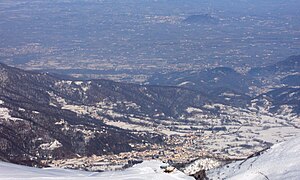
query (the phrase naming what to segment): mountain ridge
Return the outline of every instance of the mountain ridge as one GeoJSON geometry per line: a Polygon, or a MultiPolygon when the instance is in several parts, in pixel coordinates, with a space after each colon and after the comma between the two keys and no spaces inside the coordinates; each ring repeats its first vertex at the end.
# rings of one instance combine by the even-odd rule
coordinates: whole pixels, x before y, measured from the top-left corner
{"type": "MultiPolygon", "coordinates": [[[[294,131],[299,127],[299,100],[299,87],[277,87],[262,93],[254,97],[248,96],[242,89],[233,89],[235,81],[231,86],[215,86],[214,78],[230,74],[227,78],[235,76],[242,82],[244,75],[236,75],[237,72],[231,69],[222,67],[198,73],[187,72],[187,75],[205,80],[210,88],[203,91],[194,87],[178,86],[172,84],[168,86],[158,84],[142,85],[116,82],[108,80],[86,80],[82,81],[59,78],[43,73],[24,71],[1,64],[0,71],[1,82],[0,91],[0,150],[1,158],[13,162],[30,165],[38,165],[42,162],[50,163],[57,160],[81,157],[99,156],[134,151],[141,152],[147,150],[151,151],[152,147],[161,148],[172,152],[172,148],[168,149],[165,143],[169,143],[175,137],[184,142],[188,134],[194,134],[199,141],[210,153],[214,152],[218,156],[227,155],[231,158],[235,158],[239,154],[245,154],[263,148],[277,141],[281,136],[271,139],[266,136],[261,136],[257,131],[263,134],[265,130],[281,127],[294,131]],[[217,147],[211,145],[211,141],[217,141],[219,137],[221,139],[227,138],[240,144],[235,148],[228,144],[223,144],[217,147]],[[247,139],[243,134],[244,130],[253,135],[253,145],[246,146],[247,139]],[[204,135],[210,136],[215,135],[209,140],[202,140],[204,135]],[[240,137],[232,140],[236,136],[240,137]],[[199,76],[203,74],[207,76],[199,76]]],[[[190,146],[198,149],[197,143],[190,146]]],[[[286,135],[285,130],[282,136],[286,135]]]]}

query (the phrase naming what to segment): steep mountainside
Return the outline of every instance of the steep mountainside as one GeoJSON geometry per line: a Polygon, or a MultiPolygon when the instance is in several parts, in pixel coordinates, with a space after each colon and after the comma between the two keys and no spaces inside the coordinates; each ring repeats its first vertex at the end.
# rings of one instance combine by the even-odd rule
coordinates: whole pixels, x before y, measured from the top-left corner
{"type": "Polygon", "coordinates": [[[300,103],[299,105],[300,99],[300,88],[286,87],[281,87],[283,88],[279,88],[275,89],[263,94],[252,100],[252,102],[257,101],[256,105],[264,106],[271,112],[279,113],[284,112],[287,116],[292,113],[299,114],[300,114],[300,103]]]}
{"type": "Polygon", "coordinates": [[[249,180],[278,179],[299,179],[300,175],[300,158],[299,154],[300,144],[300,137],[295,138],[290,140],[273,146],[269,149],[246,159],[246,160],[228,164],[221,168],[214,170],[208,172],[209,179],[226,179],[235,180],[245,179],[249,180]]]}
{"type": "Polygon", "coordinates": [[[56,90],[55,84],[58,80],[44,74],[38,74],[17,69],[1,64],[0,71],[1,80],[0,97],[0,153],[1,159],[23,164],[39,164],[39,160],[44,159],[70,158],[80,155],[85,155],[115,153],[132,150],[130,143],[138,143],[142,141],[138,136],[124,130],[106,125],[100,121],[84,115],[80,116],[73,112],[51,105],[51,96],[48,94],[56,92],[62,93],[56,90]]]}
{"type": "Polygon", "coordinates": [[[296,75],[289,75],[281,79],[281,83],[282,83],[288,86],[300,86],[300,74],[296,75]]]}
{"type": "Polygon", "coordinates": [[[271,65],[263,67],[260,67],[254,68],[249,71],[249,75],[254,76],[269,76],[277,74],[295,73],[299,73],[300,71],[300,56],[292,56],[284,60],[271,65]]]}
{"type": "Polygon", "coordinates": [[[148,80],[147,84],[160,85],[171,85],[180,87],[184,87],[198,91],[206,92],[208,94],[212,95],[216,95],[215,92],[220,92],[224,90],[228,90],[232,91],[241,95],[248,95],[252,97],[260,95],[269,91],[274,90],[274,88],[289,87],[299,88],[300,64],[300,56],[292,56],[284,60],[268,66],[258,67],[250,69],[246,74],[242,74],[235,71],[234,69],[226,67],[219,67],[212,69],[208,69],[200,71],[192,71],[174,72],[158,74],[154,75],[148,80]]]}
{"type": "Polygon", "coordinates": [[[230,89],[231,91],[235,91],[239,93],[245,93],[249,92],[249,87],[254,85],[258,85],[260,83],[254,79],[241,74],[237,72],[231,68],[225,67],[219,67],[217,68],[204,70],[202,71],[192,71],[176,72],[165,74],[159,74],[155,75],[149,79],[148,84],[165,85],[171,85],[189,88],[190,89],[198,90],[214,94],[215,91],[219,89],[230,89]]]}

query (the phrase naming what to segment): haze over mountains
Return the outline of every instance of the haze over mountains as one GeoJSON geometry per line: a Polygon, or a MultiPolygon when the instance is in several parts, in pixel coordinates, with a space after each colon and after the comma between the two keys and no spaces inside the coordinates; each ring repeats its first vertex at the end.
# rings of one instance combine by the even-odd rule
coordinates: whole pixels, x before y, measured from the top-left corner
{"type": "Polygon", "coordinates": [[[126,82],[144,83],[154,74],[165,72],[192,70],[197,71],[221,66],[230,67],[240,71],[245,71],[256,66],[272,64],[289,56],[298,54],[299,44],[299,33],[300,23],[298,18],[299,10],[299,1],[294,0],[282,1],[245,1],[239,0],[233,2],[229,0],[214,1],[208,0],[199,1],[147,0],[136,1],[130,0],[119,0],[115,1],[107,0],[99,1],[95,0],[61,1],[20,0],[16,1],[2,1],[0,5],[1,21],[1,29],[0,56],[1,62],[28,70],[39,70],[69,75],[85,79],[102,78],[126,82]],[[189,18],[196,19],[197,23],[184,23],[189,18]],[[217,19],[218,23],[210,23],[217,19]]]}
{"type": "MultiPolygon", "coordinates": [[[[286,145],[291,146],[296,143],[300,133],[300,64],[299,45],[300,30],[299,11],[300,2],[296,0],[234,0],[222,0],[218,1],[206,0],[138,0],[55,0],[51,1],[35,0],[2,0],[0,6],[0,160],[29,166],[65,168],[96,172],[127,169],[125,175],[129,178],[136,178],[132,173],[143,173],[146,179],[151,176],[169,178],[189,179],[188,175],[200,180],[211,174],[211,178],[232,178],[250,174],[253,178],[281,177],[268,169],[264,172],[254,170],[267,164],[278,163],[274,161],[264,162],[275,154],[269,148],[274,146],[274,151],[286,151],[285,147],[277,144],[283,141],[288,141],[286,145]],[[258,164],[251,162],[257,160],[258,164]]],[[[23,171],[23,167],[0,162],[0,170],[15,167],[23,171]]],[[[295,167],[284,169],[292,173],[291,177],[296,177],[295,167]]],[[[279,153],[291,160],[290,154],[279,153]]],[[[124,177],[123,170],[115,175],[124,177]]],[[[57,170],[69,177],[69,172],[57,170]]],[[[275,158],[284,163],[284,157],[275,158]]],[[[80,178],[80,172],[75,172],[76,178],[80,178]]],[[[110,173],[96,174],[102,177],[110,173]]],[[[83,173],[84,177],[93,174],[83,173]]],[[[292,152],[299,153],[295,147],[292,152]]],[[[39,174],[44,171],[32,171],[39,174]]]]}

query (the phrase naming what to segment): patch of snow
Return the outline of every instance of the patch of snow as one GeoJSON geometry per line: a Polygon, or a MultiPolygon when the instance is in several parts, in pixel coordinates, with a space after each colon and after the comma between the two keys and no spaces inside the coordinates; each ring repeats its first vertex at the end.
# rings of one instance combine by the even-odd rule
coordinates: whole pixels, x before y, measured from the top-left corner
{"type": "Polygon", "coordinates": [[[53,142],[49,143],[45,143],[40,145],[40,148],[44,150],[52,150],[56,149],[60,147],[62,147],[62,145],[59,141],[55,140],[53,142]]]}
{"type": "MultiPolygon", "coordinates": [[[[68,104],[67,103],[65,99],[56,95],[55,93],[51,92],[47,92],[51,98],[51,101],[55,100],[56,102],[63,106],[64,105],[68,104]]],[[[50,102],[49,105],[57,107],[56,106],[53,102],[50,102]]]]}
{"type": "Polygon", "coordinates": [[[69,105],[65,104],[61,109],[64,109],[72,111],[78,114],[87,114],[88,112],[87,113],[87,108],[85,106],[73,105],[69,105]]]}
{"type": "Polygon", "coordinates": [[[289,97],[293,97],[293,96],[298,94],[298,92],[292,92],[294,93],[290,93],[289,96],[289,97]]]}
{"type": "Polygon", "coordinates": [[[10,112],[10,110],[8,108],[2,107],[0,109],[0,119],[3,119],[7,121],[9,120],[16,121],[22,121],[23,119],[13,117],[9,114],[10,112]]]}
{"type": "Polygon", "coordinates": [[[221,165],[221,162],[212,158],[205,158],[197,160],[190,164],[186,167],[184,169],[184,173],[189,174],[187,175],[192,175],[200,171],[201,170],[207,170],[218,167],[221,165]]]}
{"type": "Polygon", "coordinates": [[[189,113],[196,112],[202,113],[200,112],[203,112],[201,109],[192,107],[189,107],[185,110],[189,113]]]}
{"type": "Polygon", "coordinates": [[[61,121],[57,122],[55,122],[55,125],[61,125],[65,124],[65,122],[62,118],[61,121]]]}
{"type": "Polygon", "coordinates": [[[209,104],[205,104],[204,106],[203,104],[203,108],[210,109],[215,109],[215,107],[214,106],[209,104]]]}
{"type": "Polygon", "coordinates": [[[24,108],[20,108],[19,106],[18,110],[21,111],[23,111],[24,113],[25,109],[24,108]]]}
{"type": "Polygon", "coordinates": [[[238,97],[242,95],[239,95],[232,93],[225,92],[220,95],[221,96],[234,97],[238,97]]]}
{"type": "Polygon", "coordinates": [[[64,84],[66,84],[71,85],[72,83],[72,81],[66,80],[65,80],[60,81],[64,84]]]}
{"type": "Polygon", "coordinates": [[[89,89],[89,86],[85,86],[84,88],[82,85],[81,89],[85,92],[89,89]]]}
{"type": "Polygon", "coordinates": [[[75,81],[74,83],[77,85],[82,85],[83,81],[75,81]]]}
{"type": "Polygon", "coordinates": [[[179,86],[183,86],[189,84],[195,85],[196,84],[189,81],[184,81],[186,82],[183,82],[177,85],[179,86]]]}
{"type": "Polygon", "coordinates": [[[58,106],[51,102],[48,104],[51,106],[57,107],[58,106]]]}
{"type": "Polygon", "coordinates": [[[279,111],[278,109],[278,114],[288,115],[292,115],[293,113],[292,114],[293,108],[293,106],[285,105],[281,105],[279,111]]]}

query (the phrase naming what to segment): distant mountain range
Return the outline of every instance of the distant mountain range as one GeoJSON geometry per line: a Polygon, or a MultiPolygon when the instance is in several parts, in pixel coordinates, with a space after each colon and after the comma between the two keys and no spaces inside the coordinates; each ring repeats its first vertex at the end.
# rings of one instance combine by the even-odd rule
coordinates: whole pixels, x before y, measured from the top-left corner
{"type": "Polygon", "coordinates": [[[283,61],[281,61],[271,65],[262,67],[252,68],[248,73],[249,75],[254,76],[270,76],[280,74],[284,74],[299,73],[300,71],[300,56],[292,56],[283,61]]]}
{"type": "Polygon", "coordinates": [[[211,69],[207,69],[202,71],[187,71],[179,72],[163,73],[154,75],[148,80],[147,84],[158,85],[170,85],[174,86],[183,87],[190,89],[206,92],[209,94],[213,94],[216,90],[221,89],[226,89],[238,93],[251,95],[250,94],[256,91],[252,88],[256,88],[257,92],[253,94],[261,94],[261,90],[267,91],[275,88],[286,87],[294,87],[299,86],[300,68],[300,56],[292,56],[284,60],[268,66],[258,67],[253,68],[249,70],[246,74],[241,74],[237,72],[233,69],[228,67],[219,67],[211,69]]]}
{"type": "MultiPolygon", "coordinates": [[[[43,166],[40,160],[70,158],[80,156],[100,155],[131,151],[135,144],[156,144],[164,143],[162,134],[131,129],[126,130],[121,127],[112,126],[105,123],[106,120],[131,123],[144,126],[163,126],[162,122],[184,122],[200,113],[206,117],[212,116],[221,119],[219,125],[226,127],[227,123],[238,122],[235,115],[230,115],[233,111],[227,108],[239,109],[244,113],[249,111],[259,113],[261,108],[268,112],[270,116],[291,113],[298,118],[300,114],[300,86],[295,86],[294,81],[288,79],[299,77],[299,66],[300,56],[294,56],[286,60],[267,67],[254,68],[246,75],[240,74],[230,68],[220,67],[199,72],[191,71],[157,75],[151,78],[148,85],[139,85],[127,83],[120,83],[107,80],[89,80],[83,81],[63,79],[44,73],[38,73],[26,71],[0,64],[0,156],[1,160],[22,164],[43,166]],[[267,78],[266,72],[269,78],[279,79],[278,84],[270,88],[262,79],[267,78]],[[259,95],[253,96],[249,95],[250,89],[254,87],[263,90],[259,95]]],[[[207,127],[206,121],[202,116],[200,123],[207,127]]]]}
{"type": "Polygon", "coordinates": [[[216,67],[218,68],[203,70],[205,71],[194,71],[174,72],[167,74],[157,74],[153,76],[148,80],[149,84],[164,85],[171,85],[176,86],[183,87],[195,90],[209,92],[213,92],[219,89],[228,89],[233,90],[237,92],[244,93],[249,91],[249,87],[255,85],[259,85],[259,82],[253,78],[245,75],[240,74],[233,69],[228,67],[216,67]]]}

